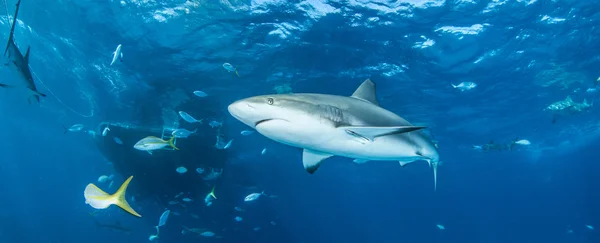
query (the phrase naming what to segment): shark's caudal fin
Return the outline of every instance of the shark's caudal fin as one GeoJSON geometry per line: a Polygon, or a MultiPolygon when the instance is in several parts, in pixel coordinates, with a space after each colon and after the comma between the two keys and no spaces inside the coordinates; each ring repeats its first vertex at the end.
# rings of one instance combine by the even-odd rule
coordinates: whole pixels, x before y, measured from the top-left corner
{"type": "Polygon", "coordinates": [[[303,152],[303,163],[304,167],[308,173],[313,174],[319,167],[322,161],[332,156],[334,156],[333,155],[320,152],[306,149],[304,149],[303,152]]]}
{"type": "Polygon", "coordinates": [[[16,8],[15,13],[13,17],[13,20],[11,28],[9,35],[8,41],[4,54],[5,56],[8,51],[9,47],[12,43],[14,46],[14,31],[17,20],[18,13],[21,0],[19,0],[16,5],[16,8]]]}
{"type": "Polygon", "coordinates": [[[172,137],[168,140],[169,146],[171,146],[173,149],[178,150],[180,149],[176,147],[173,142],[174,142],[175,136],[174,136],[172,137]]]}
{"type": "Polygon", "coordinates": [[[437,167],[438,169],[439,162],[428,161],[433,170],[434,182],[434,191],[437,191],[437,167]]]}
{"type": "Polygon", "coordinates": [[[211,196],[215,199],[217,199],[217,198],[214,193],[215,191],[215,187],[217,186],[213,186],[210,193],[208,194],[211,196]]]}
{"type": "Polygon", "coordinates": [[[99,188],[95,185],[91,183],[86,187],[84,192],[84,196],[86,200],[86,204],[88,204],[94,208],[99,209],[103,209],[107,208],[111,205],[116,205],[134,216],[141,217],[128,203],[125,198],[127,187],[134,176],[130,176],[113,195],[110,195],[99,188]]]}
{"type": "Polygon", "coordinates": [[[362,83],[352,95],[351,97],[365,101],[376,105],[379,106],[376,95],[376,86],[374,82],[369,79],[367,79],[362,83]]]}

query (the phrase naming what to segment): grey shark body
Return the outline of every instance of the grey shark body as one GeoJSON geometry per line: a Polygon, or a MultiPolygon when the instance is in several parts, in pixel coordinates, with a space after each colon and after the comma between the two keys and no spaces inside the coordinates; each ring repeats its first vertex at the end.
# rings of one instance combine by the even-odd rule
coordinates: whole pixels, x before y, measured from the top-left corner
{"type": "MultiPolygon", "coordinates": [[[[4,52],[5,61],[4,66],[8,66],[10,68],[17,74],[18,78],[22,85],[18,86],[23,86],[27,89],[28,97],[28,102],[32,95],[39,103],[40,97],[45,97],[46,95],[39,92],[34,82],[32,74],[29,68],[30,47],[28,47],[24,56],[20,51],[15,43],[14,38],[14,32],[15,26],[17,22],[17,17],[19,9],[20,4],[20,0],[16,3],[16,9],[11,28],[8,41],[6,48],[4,52]]],[[[9,88],[13,88],[17,86],[5,84],[0,84],[0,87],[9,88]]]]}
{"type": "Polygon", "coordinates": [[[375,85],[371,80],[365,80],[351,97],[323,94],[284,94],[256,96],[240,100],[229,105],[228,109],[232,116],[249,126],[254,128],[263,135],[278,142],[303,149],[303,163],[306,170],[312,174],[317,170],[322,161],[334,155],[353,158],[355,163],[363,163],[369,161],[399,161],[402,166],[418,160],[426,160],[434,169],[434,181],[436,181],[439,156],[436,146],[422,131],[417,131],[425,127],[413,125],[399,116],[379,106],[376,98],[375,85]]]}

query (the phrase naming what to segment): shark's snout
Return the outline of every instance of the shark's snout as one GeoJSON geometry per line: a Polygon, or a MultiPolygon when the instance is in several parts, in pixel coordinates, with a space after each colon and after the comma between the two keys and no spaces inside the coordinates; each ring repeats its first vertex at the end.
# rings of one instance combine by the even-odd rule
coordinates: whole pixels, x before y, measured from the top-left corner
{"type": "Polygon", "coordinates": [[[255,108],[250,103],[245,100],[239,100],[232,103],[228,106],[228,110],[231,115],[235,118],[239,120],[249,126],[254,127],[256,122],[258,118],[255,117],[257,112],[255,108]]]}

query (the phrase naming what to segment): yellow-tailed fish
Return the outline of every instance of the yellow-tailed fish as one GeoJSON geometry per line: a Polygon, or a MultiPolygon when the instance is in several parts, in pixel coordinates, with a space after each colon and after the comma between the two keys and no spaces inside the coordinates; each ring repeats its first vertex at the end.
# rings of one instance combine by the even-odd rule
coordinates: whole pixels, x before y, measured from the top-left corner
{"type": "Polygon", "coordinates": [[[141,217],[129,204],[126,200],[125,196],[127,187],[134,176],[130,176],[121,186],[115,193],[111,195],[105,192],[92,183],[88,184],[84,191],[85,203],[96,209],[105,209],[112,205],[116,205],[134,216],[141,217]]]}
{"type": "Polygon", "coordinates": [[[155,150],[162,149],[165,147],[169,146],[176,150],[179,150],[174,144],[173,142],[175,138],[174,136],[170,138],[170,139],[166,141],[160,138],[153,136],[149,136],[143,139],[142,139],[135,144],[134,147],[136,149],[149,152],[155,150]]]}

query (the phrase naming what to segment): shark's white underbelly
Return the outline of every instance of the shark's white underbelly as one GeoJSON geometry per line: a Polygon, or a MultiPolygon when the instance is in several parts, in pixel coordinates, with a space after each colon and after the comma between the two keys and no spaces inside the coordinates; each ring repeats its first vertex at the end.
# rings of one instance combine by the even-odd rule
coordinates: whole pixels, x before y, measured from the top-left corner
{"type": "Polygon", "coordinates": [[[293,125],[286,121],[280,120],[274,120],[256,126],[257,131],[268,138],[290,146],[313,150],[344,157],[368,160],[405,160],[417,156],[415,146],[406,139],[409,134],[399,135],[392,135],[375,138],[372,142],[350,135],[342,129],[335,128],[328,124],[304,122],[302,126],[293,125]]]}

